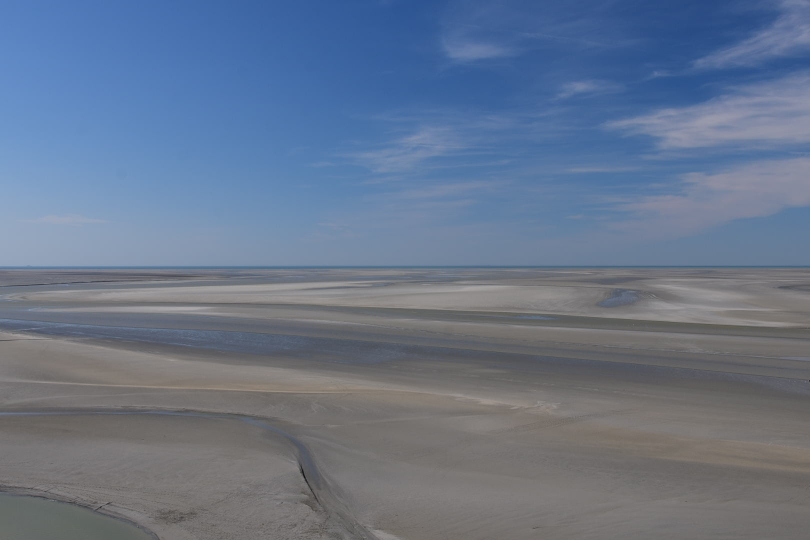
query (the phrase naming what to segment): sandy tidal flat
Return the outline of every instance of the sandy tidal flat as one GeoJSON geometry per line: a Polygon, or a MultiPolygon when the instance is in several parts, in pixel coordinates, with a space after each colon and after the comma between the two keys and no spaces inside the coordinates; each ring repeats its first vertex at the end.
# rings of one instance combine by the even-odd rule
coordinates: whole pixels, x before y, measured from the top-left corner
{"type": "Polygon", "coordinates": [[[4,271],[0,278],[0,482],[8,492],[47,494],[136,522],[163,539],[249,538],[556,539],[579,538],[808,538],[810,511],[810,271],[799,269],[317,269],[130,272],[4,271]]]}

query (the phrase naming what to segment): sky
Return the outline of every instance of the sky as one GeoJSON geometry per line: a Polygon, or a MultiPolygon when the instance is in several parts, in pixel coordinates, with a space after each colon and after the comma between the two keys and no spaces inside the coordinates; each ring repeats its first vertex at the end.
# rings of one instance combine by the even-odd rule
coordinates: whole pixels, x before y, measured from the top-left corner
{"type": "Polygon", "coordinates": [[[0,4],[0,266],[545,265],[810,265],[810,0],[542,0],[339,0],[262,1],[144,0],[139,2],[6,0],[0,4]]]}

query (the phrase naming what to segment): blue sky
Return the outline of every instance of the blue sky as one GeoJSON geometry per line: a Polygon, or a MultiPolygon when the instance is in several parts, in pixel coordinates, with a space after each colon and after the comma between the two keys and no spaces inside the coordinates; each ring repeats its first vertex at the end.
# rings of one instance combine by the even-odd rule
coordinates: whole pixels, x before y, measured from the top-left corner
{"type": "Polygon", "coordinates": [[[566,0],[526,1],[304,0],[296,2],[102,1],[45,2],[30,0],[0,3],[0,265],[782,265],[810,265],[810,0],[714,1],[566,0]]]}

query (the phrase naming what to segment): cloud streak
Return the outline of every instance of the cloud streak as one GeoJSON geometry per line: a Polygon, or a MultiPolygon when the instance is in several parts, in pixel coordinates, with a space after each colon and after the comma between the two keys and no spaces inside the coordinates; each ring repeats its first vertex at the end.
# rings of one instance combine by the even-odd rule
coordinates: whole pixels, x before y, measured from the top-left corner
{"type": "Polygon", "coordinates": [[[572,97],[584,95],[586,96],[617,92],[623,89],[621,85],[609,81],[595,80],[583,80],[579,81],[574,81],[564,84],[557,95],[557,99],[567,99],[572,97]]]}
{"type": "Polygon", "coordinates": [[[572,174],[592,174],[612,173],[631,172],[641,169],[637,166],[614,166],[606,165],[604,166],[593,166],[571,167],[564,170],[565,173],[572,174]]]}
{"type": "Polygon", "coordinates": [[[451,182],[439,183],[406,189],[389,193],[384,196],[389,200],[408,201],[431,201],[441,200],[445,201],[455,199],[462,197],[466,200],[471,193],[475,192],[488,191],[503,185],[503,182],[487,181],[470,181],[466,182],[451,182]]]}
{"type": "Polygon", "coordinates": [[[472,210],[494,197],[501,196],[509,182],[476,180],[462,181],[424,181],[390,185],[378,192],[364,196],[353,210],[318,224],[318,229],[312,238],[321,239],[343,237],[369,236],[380,230],[395,230],[404,231],[429,229],[436,232],[461,225],[473,214],[472,210]]]}
{"type": "Polygon", "coordinates": [[[613,26],[605,18],[610,3],[587,0],[558,4],[547,2],[527,2],[519,0],[458,0],[451,3],[444,18],[440,42],[442,54],[453,63],[467,64],[489,60],[514,57],[542,46],[554,45],[566,47],[599,47],[618,43],[615,39],[605,38],[613,26]]]}
{"type": "Polygon", "coordinates": [[[677,236],[692,234],[711,227],[740,219],[762,217],[773,215],[786,208],[810,205],[810,158],[758,161],[715,174],[692,173],[683,177],[677,193],[644,196],[634,200],[619,203],[615,209],[629,214],[630,218],[614,224],[614,229],[640,231],[646,234],[677,236]]]}
{"type": "Polygon", "coordinates": [[[527,142],[547,128],[540,113],[522,110],[489,114],[440,110],[426,110],[407,115],[390,116],[379,118],[396,129],[381,140],[360,150],[343,152],[337,155],[367,169],[382,178],[440,169],[478,167],[480,173],[485,167],[504,166],[524,150],[527,142]]]}
{"type": "Polygon", "coordinates": [[[349,156],[375,173],[396,173],[410,170],[426,160],[455,153],[463,149],[464,145],[455,130],[447,126],[422,126],[410,133],[394,139],[381,147],[351,154],[349,156]]]}
{"type": "Polygon", "coordinates": [[[501,44],[482,42],[476,42],[463,35],[449,35],[442,38],[442,48],[444,53],[449,59],[461,63],[514,56],[518,55],[518,50],[513,47],[506,46],[501,44]]]}
{"type": "Polygon", "coordinates": [[[694,66],[699,69],[721,69],[742,66],[752,66],[759,65],[770,59],[795,55],[810,50],[810,0],[781,0],[778,5],[780,14],[772,24],[739,43],[711,54],[695,61],[694,66]]]}
{"type": "Polygon", "coordinates": [[[721,96],[703,103],[686,107],[662,109],[653,113],[606,124],[606,128],[624,131],[630,134],[642,134],[657,138],[661,149],[683,149],[712,147],[731,145],[740,147],[763,146],[775,147],[779,145],[810,143],[810,73],[802,72],[776,80],[739,87],[721,96]]]}
{"type": "Polygon", "coordinates": [[[63,215],[48,215],[36,219],[24,220],[27,223],[32,223],[56,225],[80,225],[106,223],[105,220],[90,218],[76,214],[67,214],[63,215]]]}

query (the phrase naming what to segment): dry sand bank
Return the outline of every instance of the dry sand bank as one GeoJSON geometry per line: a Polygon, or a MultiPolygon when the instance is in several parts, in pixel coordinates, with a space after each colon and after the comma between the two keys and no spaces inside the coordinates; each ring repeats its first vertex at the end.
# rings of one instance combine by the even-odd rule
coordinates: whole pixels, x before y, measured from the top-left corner
{"type": "Polygon", "coordinates": [[[0,411],[63,411],[67,416],[0,416],[0,484],[54,492],[92,505],[96,500],[154,530],[162,539],[371,537],[412,539],[525,538],[805,538],[810,524],[810,360],[810,333],[806,328],[809,274],[806,270],[421,270],[343,270],[252,272],[181,284],[88,284],[66,291],[33,287],[0,304],[0,319],[25,319],[32,325],[0,333],[0,411]],[[289,442],[232,418],[85,415],[78,411],[123,409],[200,411],[260,417],[281,426],[309,449],[348,519],[335,518],[332,502],[313,500],[289,442]],[[652,302],[609,308],[594,306],[616,287],[675,298],[686,314],[667,316],[652,302]],[[556,320],[518,318],[524,289],[532,300],[559,307],[556,320]],[[57,332],[38,321],[71,323],[57,332]],[[538,292],[541,288],[553,288],[556,305],[538,292]],[[567,320],[564,305],[578,313],[567,320]],[[688,305],[706,307],[695,316],[688,305]],[[437,295],[417,292],[434,287],[437,295]]]}
{"type": "Polygon", "coordinates": [[[601,271],[585,270],[538,271],[531,278],[528,270],[493,272],[481,277],[480,272],[458,270],[454,278],[440,272],[435,279],[405,272],[397,279],[390,271],[358,270],[355,280],[346,280],[348,270],[330,274],[318,273],[317,279],[311,280],[270,278],[261,283],[235,283],[202,285],[195,287],[174,287],[81,291],[62,290],[19,295],[19,298],[47,302],[134,303],[225,304],[289,304],[319,306],[370,307],[556,314],[595,317],[734,325],[810,327],[810,297],[803,288],[810,286],[810,275],[803,269],[689,270],[617,270],[601,271]],[[615,294],[617,287],[635,294],[638,301],[615,307],[602,307],[598,305],[615,294]]]}

